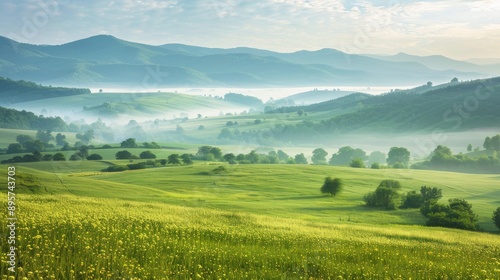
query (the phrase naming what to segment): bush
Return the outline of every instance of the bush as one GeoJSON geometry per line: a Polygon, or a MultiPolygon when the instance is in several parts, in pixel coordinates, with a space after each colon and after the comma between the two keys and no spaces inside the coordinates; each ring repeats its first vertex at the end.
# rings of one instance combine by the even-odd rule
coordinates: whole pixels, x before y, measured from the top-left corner
{"type": "Polygon", "coordinates": [[[363,160],[359,158],[355,159],[353,159],[350,164],[350,167],[357,168],[365,168],[365,164],[363,160]]]}
{"type": "Polygon", "coordinates": [[[55,155],[54,153],[53,160],[54,161],[65,161],[66,159],[64,154],[62,153],[56,153],[55,155]]]}
{"type": "Polygon", "coordinates": [[[140,158],[143,159],[155,159],[156,157],[157,156],[150,151],[148,149],[147,151],[143,151],[140,155],[140,158]]]}
{"type": "Polygon", "coordinates": [[[85,159],[90,160],[101,160],[103,159],[101,155],[97,154],[92,154],[90,155],[85,159]]]}
{"type": "Polygon", "coordinates": [[[380,169],[381,167],[379,163],[377,162],[376,162],[371,165],[371,169],[380,169]]]}
{"type": "Polygon", "coordinates": [[[128,151],[126,150],[122,150],[124,151],[120,151],[115,154],[116,159],[130,159],[132,158],[132,154],[128,151]]]}
{"type": "Polygon", "coordinates": [[[449,205],[434,204],[430,207],[430,211],[427,216],[428,216],[427,226],[437,226],[461,229],[472,230],[477,230],[477,215],[474,214],[472,210],[472,205],[466,201],[462,199],[449,199],[449,205]]]}
{"type": "Polygon", "coordinates": [[[83,160],[83,159],[79,154],[75,153],[76,154],[71,155],[69,159],[70,161],[74,161],[83,160]]]}
{"type": "Polygon", "coordinates": [[[127,166],[130,170],[145,169],[147,164],[144,162],[139,162],[141,163],[132,164],[128,164],[127,166]]]}
{"type": "Polygon", "coordinates": [[[114,165],[110,166],[103,170],[105,172],[119,172],[127,170],[129,170],[130,169],[126,166],[118,165],[114,165]]]}
{"type": "Polygon", "coordinates": [[[383,180],[379,185],[375,191],[370,193],[366,194],[363,198],[367,206],[376,207],[383,207],[388,210],[392,210],[396,209],[397,200],[399,197],[399,193],[397,192],[401,187],[399,181],[393,180],[383,180]]]}
{"type": "Polygon", "coordinates": [[[113,147],[111,145],[107,144],[104,145],[100,148],[105,149],[110,149],[113,147]]]}
{"type": "Polygon", "coordinates": [[[227,173],[228,171],[224,166],[220,166],[218,167],[211,171],[215,174],[227,173]]]}
{"type": "Polygon", "coordinates": [[[343,186],[342,181],[341,179],[337,178],[332,179],[331,177],[326,177],[323,185],[320,190],[322,194],[330,194],[330,196],[335,196],[341,191],[343,186]]]}
{"type": "Polygon", "coordinates": [[[400,208],[407,209],[416,209],[422,207],[424,201],[423,200],[422,194],[418,193],[415,191],[411,191],[406,194],[407,195],[403,198],[403,202],[400,208]]]}
{"type": "Polygon", "coordinates": [[[49,154],[47,154],[43,156],[41,160],[44,161],[52,161],[53,159],[53,155],[49,154]]]}

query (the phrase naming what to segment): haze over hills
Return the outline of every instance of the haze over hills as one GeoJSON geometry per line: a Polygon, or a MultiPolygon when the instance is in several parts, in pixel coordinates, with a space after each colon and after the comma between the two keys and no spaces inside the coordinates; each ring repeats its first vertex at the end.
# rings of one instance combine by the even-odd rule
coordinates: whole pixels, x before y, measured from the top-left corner
{"type": "Polygon", "coordinates": [[[387,61],[390,59],[347,54],[333,49],[324,49],[317,51],[300,51],[292,53],[282,53],[250,48],[215,49],[176,44],[154,46],[126,41],[107,35],[99,35],[61,45],[35,45],[20,43],[4,37],[0,37],[0,76],[49,84],[93,87],[110,85],[146,89],[174,86],[244,86],[248,87],[299,86],[370,85],[408,85],[421,84],[428,81],[445,82],[457,77],[463,80],[490,76],[497,70],[468,63],[469,68],[432,69],[420,61],[387,61]]]}

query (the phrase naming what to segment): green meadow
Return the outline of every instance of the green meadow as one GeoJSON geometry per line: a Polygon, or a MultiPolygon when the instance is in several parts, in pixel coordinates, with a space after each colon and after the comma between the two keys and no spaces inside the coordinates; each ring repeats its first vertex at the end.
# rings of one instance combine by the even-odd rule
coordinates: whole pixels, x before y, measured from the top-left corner
{"type": "MultiPolygon", "coordinates": [[[[197,162],[192,166],[171,166],[104,174],[100,170],[112,164],[125,164],[129,161],[79,161],[75,162],[42,162],[17,164],[18,242],[19,253],[18,277],[30,279],[172,279],[374,279],[498,279],[500,275],[500,238],[491,220],[491,214],[499,202],[500,177],[496,175],[478,175],[430,171],[385,169],[377,170],[305,165],[225,165],[226,172],[214,173],[222,163],[197,162]],[[402,193],[425,186],[442,188],[444,200],[451,198],[464,198],[472,204],[483,232],[424,227],[424,219],[417,209],[388,211],[363,207],[362,195],[375,189],[382,179],[396,179],[403,185],[402,193]],[[321,195],[319,190],[326,175],[344,180],[344,190],[336,197],[321,195]]],[[[6,256],[2,255],[1,275],[7,276],[6,256]]],[[[0,179],[6,182],[6,172],[2,172],[0,179]]],[[[1,228],[2,237],[7,235],[6,228],[1,228]]],[[[2,243],[3,251],[7,250],[6,244],[2,243]]]]}

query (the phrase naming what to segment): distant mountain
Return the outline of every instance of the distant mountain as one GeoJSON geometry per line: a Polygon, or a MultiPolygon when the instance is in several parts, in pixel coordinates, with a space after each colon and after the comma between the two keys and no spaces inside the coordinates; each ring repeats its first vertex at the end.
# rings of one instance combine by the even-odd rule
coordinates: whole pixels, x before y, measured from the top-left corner
{"type": "Polygon", "coordinates": [[[421,63],[412,61],[404,62],[347,54],[336,50],[302,51],[291,53],[280,53],[264,50],[241,47],[230,49],[207,48],[177,44],[154,46],[125,41],[108,35],[100,35],[60,45],[35,45],[19,43],[4,37],[0,37],[0,75],[8,78],[29,80],[46,84],[73,85],[98,87],[105,86],[117,86],[152,89],[174,86],[245,86],[249,87],[298,86],[373,85],[397,85],[420,84],[428,81],[439,82],[449,81],[455,76],[465,79],[484,77],[490,72],[475,71],[473,67],[466,71],[455,69],[435,70],[421,63]]]}
{"type": "Polygon", "coordinates": [[[383,60],[393,62],[415,62],[426,66],[431,69],[440,71],[453,70],[467,72],[472,72],[483,73],[496,76],[500,74],[500,63],[487,65],[479,65],[469,62],[461,61],[448,58],[444,56],[439,55],[427,56],[417,56],[404,53],[399,53],[392,56],[372,56],[372,57],[383,60]]]}

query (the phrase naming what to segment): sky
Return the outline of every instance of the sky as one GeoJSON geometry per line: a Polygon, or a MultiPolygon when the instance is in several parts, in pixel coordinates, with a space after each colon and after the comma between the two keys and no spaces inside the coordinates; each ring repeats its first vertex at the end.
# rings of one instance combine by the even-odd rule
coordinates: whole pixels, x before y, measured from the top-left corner
{"type": "Polygon", "coordinates": [[[332,48],[350,53],[391,55],[401,52],[418,55],[444,55],[455,59],[486,58],[500,58],[500,0],[424,0],[420,1],[400,0],[356,0],[352,1],[334,0],[131,0],[85,0],[1,0],[0,5],[0,35],[22,42],[37,44],[61,44],[100,34],[108,34],[125,40],[155,45],[178,43],[208,47],[229,48],[243,46],[286,52],[332,48]]]}

